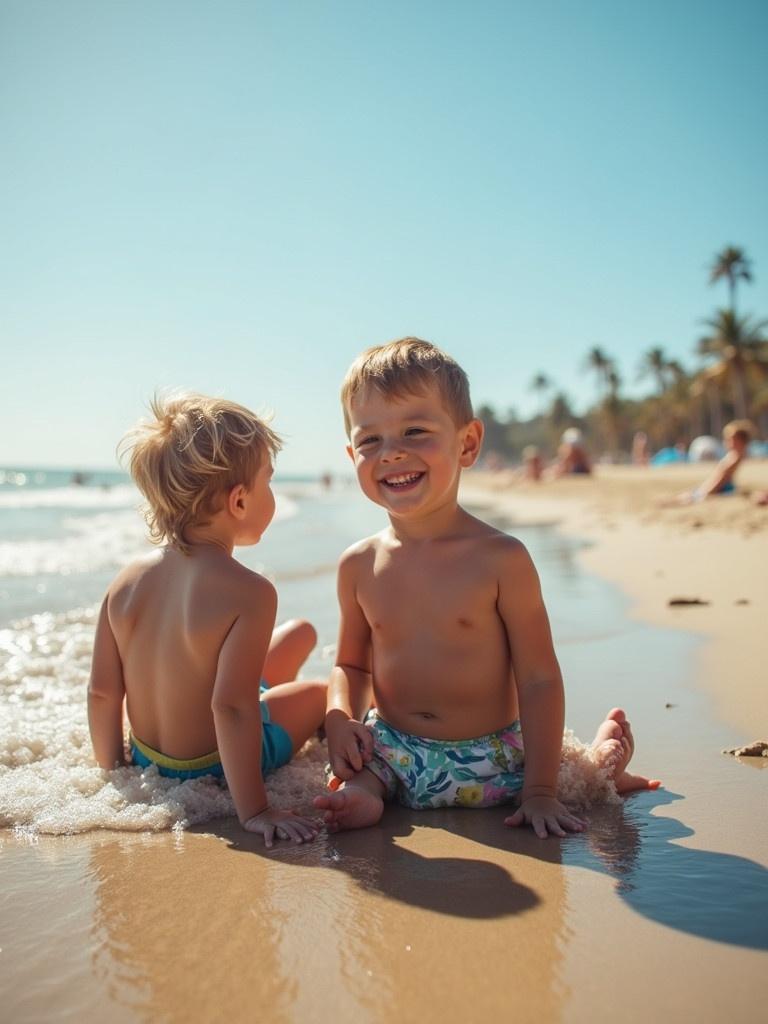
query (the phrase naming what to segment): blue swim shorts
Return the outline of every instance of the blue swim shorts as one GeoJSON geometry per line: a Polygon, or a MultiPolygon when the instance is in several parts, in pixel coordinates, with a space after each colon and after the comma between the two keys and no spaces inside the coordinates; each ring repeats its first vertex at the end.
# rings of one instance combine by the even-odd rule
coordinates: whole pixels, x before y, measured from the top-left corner
{"type": "MultiPolygon", "coordinates": [[[[222,779],[225,773],[217,750],[196,759],[183,760],[174,758],[153,749],[130,733],[129,738],[131,755],[133,763],[143,768],[155,765],[161,776],[184,780],[192,779],[207,775],[222,779]]],[[[267,703],[263,699],[260,703],[262,718],[262,745],[261,764],[262,772],[265,776],[288,763],[293,755],[292,743],[289,735],[282,726],[271,721],[267,703]]],[[[268,687],[261,685],[261,693],[268,687]]]]}

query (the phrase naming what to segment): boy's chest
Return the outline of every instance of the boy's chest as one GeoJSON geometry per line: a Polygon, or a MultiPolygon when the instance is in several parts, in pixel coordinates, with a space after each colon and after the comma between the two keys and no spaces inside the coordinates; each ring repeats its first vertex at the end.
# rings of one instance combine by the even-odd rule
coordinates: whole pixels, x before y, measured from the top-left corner
{"type": "Polygon", "coordinates": [[[373,632],[387,634],[392,639],[411,634],[416,628],[423,631],[459,629],[463,631],[487,629],[490,619],[497,620],[496,604],[498,593],[497,579],[480,560],[469,558],[399,561],[382,560],[372,575],[358,590],[358,600],[373,632]]]}

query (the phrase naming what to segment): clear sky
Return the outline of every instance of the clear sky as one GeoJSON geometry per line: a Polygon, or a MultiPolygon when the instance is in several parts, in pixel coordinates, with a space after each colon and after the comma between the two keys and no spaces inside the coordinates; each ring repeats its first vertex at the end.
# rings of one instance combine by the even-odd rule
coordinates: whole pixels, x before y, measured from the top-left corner
{"type": "Polygon", "coordinates": [[[651,388],[635,381],[640,353],[657,344],[691,367],[701,319],[726,302],[726,286],[708,287],[706,267],[724,244],[741,245],[753,260],[756,282],[740,288],[739,311],[768,316],[768,7],[764,0],[692,0],[519,2],[232,0],[0,0],[0,464],[109,466],[119,438],[157,386],[185,386],[275,411],[274,425],[288,440],[278,467],[284,472],[317,472],[346,465],[337,385],[359,349],[408,333],[434,340],[456,357],[470,374],[475,402],[530,415],[541,401],[529,388],[534,374],[544,371],[581,409],[595,397],[595,383],[582,368],[586,350],[597,344],[614,356],[632,394],[651,388]]]}

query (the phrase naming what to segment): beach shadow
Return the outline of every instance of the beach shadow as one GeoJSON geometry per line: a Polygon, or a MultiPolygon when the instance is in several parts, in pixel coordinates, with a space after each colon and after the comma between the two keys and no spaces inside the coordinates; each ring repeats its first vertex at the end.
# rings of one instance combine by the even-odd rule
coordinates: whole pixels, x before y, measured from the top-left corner
{"type": "Polygon", "coordinates": [[[741,856],[680,846],[676,841],[696,835],[694,831],[676,819],[651,814],[655,808],[669,805],[683,798],[679,794],[661,790],[633,795],[620,806],[604,806],[595,811],[588,831],[561,844],[564,865],[585,867],[611,876],[616,881],[616,892],[633,910],[654,922],[691,935],[736,946],[760,950],[768,950],[768,870],[760,864],[741,856]]]}
{"type": "Polygon", "coordinates": [[[517,881],[506,865],[485,858],[445,856],[437,831],[445,834],[452,846],[457,836],[502,852],[512,868],[516,857],[523,856],[554,865],[585,868],[613,877],[617,895],[633,910],[654,922],[694,936],[746,948],[768,950],[768,869],[742,856],[679,846],[678,841],[696,833],[677,819],[653,815],[654,810],[682,799],[679,794],[660,790],[633,795],[621,805],[594,808],[587,832],[561,840],[539,841],[529,829],[507,829],[502,822],[509,809],[502,808],[485,811],[450,810],[414,812],[390,806],[379,827],[326,836],[307,846],[266,851],[260,840],[222,822],[219,833],[233,850],[345,871],[361,889],[398,901],[451,916],[492,919],[522,914],[543,902],[533,889],[517,881]],[[416,829],[424,833],[424,855],[400,842],[416,829]]]}
{"type": "MultiPolygon", "coordinates": [[[[247,835],[227,822],[208,823],[197,831],[214,832],[235,851],[298,864],[344,871],[362,891],[377,893],[389,899],[449,916],[489,920],[521,914],[539,905],[542,900],[531,888],[517,881],[503,865],[487,859],[444,855],[440,848],[455,846],[456,834],[486,845],[497,845],[486,841],[490,823],[481,816],[462,811],[415,812],[390,806],[379,827],[320,836],[315,842],[296,847],[285,844],[266,850],[260,837],[247,835]],[[398,842],[424,826],[437,829],[447,838],[445,842],[437,832],[426,856],[398,842]]],[[[561,856],[554,843],[541,857],[558,864],[561,856]]]]}

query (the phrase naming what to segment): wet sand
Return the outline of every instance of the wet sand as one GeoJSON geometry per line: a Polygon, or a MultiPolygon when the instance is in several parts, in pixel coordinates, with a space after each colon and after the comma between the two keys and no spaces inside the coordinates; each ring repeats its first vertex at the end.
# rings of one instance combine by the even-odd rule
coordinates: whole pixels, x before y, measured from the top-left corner
{"type": "Polygon", "coordinates": [[[651,499],[658,480],[644,472],[625,483],[618,469],[594,481],[548,485],[533,492],[470,476],[466,493],[509,518],[551,520],[591,541],[579,554],[589,568],[622,585],[634,616],[654,620],[587,653],[594,663],[594,689],[569,693],[569,722],[584,739],[610,696],[630,706],[639,744],[638,767],[663,778],[665,789],[592,810],[588,833],[559,842],[503,827],[504,810],[423,812],[389,809],[380,828],[322,837],[312,845],[267,851],[228,818],[188,832],[132,835],[104,832],[65,837],[0,834],[0,1003],[7,1021],[103,1020],[126,1021],[472,1021],[506,1014],[544,1022],[673,1019],[712,1021],[764,1014],[768,990],[768,761],[722,756],[720,749],[768,733],[768,697],[764,688],[766,527],[749,510],[720,524],[721,507],[654,511],[651,499]],[[669,608],[669,596],[707,598],[709,605],[669,608]],[[643,649],[654,644],[672,653],[666,663],[649,653],[645,673],[643,649]],[[612,677],[600,678],[603,657],[612,677]]]}

